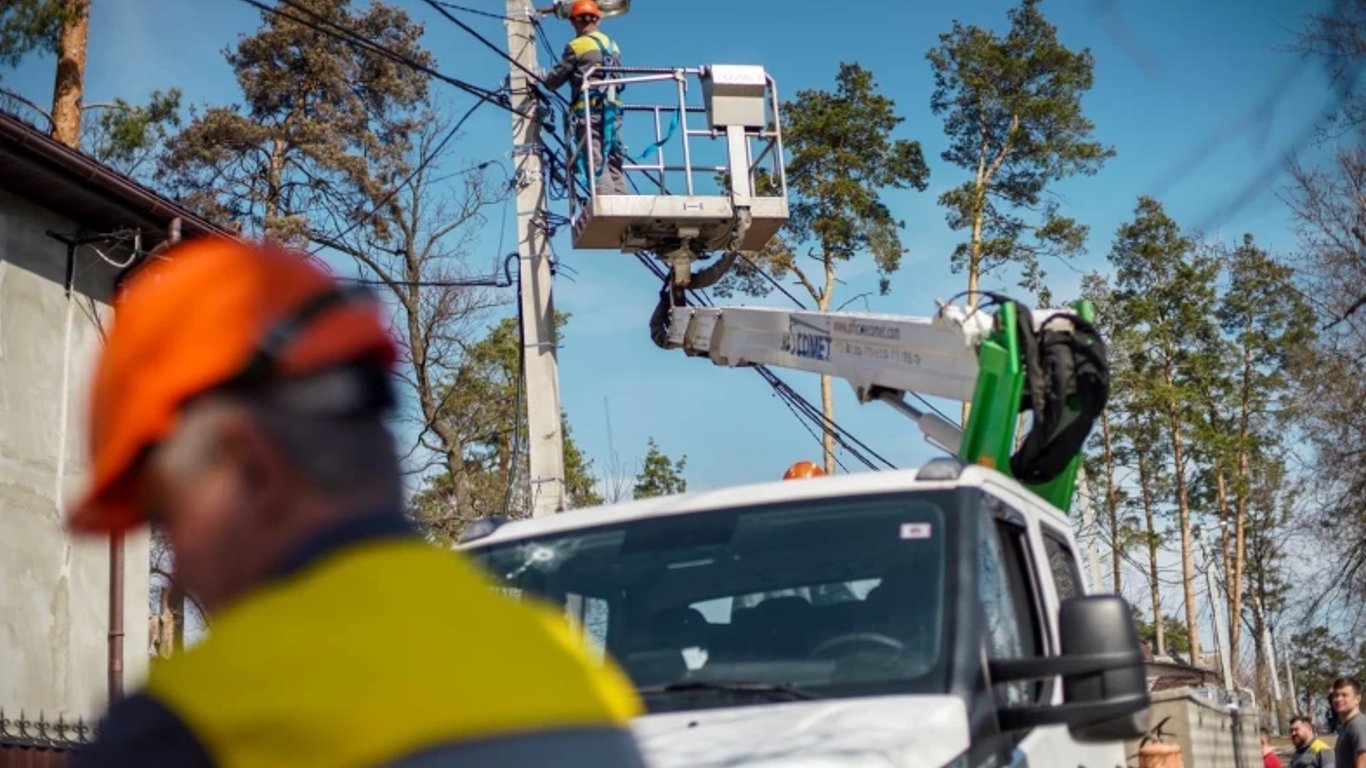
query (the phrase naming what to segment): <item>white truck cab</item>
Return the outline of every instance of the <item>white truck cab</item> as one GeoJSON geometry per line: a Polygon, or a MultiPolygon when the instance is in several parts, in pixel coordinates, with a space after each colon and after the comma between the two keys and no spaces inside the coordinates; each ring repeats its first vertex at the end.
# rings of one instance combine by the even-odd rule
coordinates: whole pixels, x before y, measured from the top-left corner
{"type": "Polygon", "coordinates": [[[1086,596],[1069,522],[1061,512],[1003,473],[950,458],[934,460],[920,469],[770,483],[685,494],[472,528],[461,545],[509,594],[539,598],[563,607],[598,653],[609,654],[633,680],[648,711],[633,727],[653,768],[741,767],[920,768],[1010,766],[1037,768],[1119,768],[1126,763],[1120,739],[1139,734],[1148,703],[1139,646],[1127,604],[1115,596],[1086,596]]]}

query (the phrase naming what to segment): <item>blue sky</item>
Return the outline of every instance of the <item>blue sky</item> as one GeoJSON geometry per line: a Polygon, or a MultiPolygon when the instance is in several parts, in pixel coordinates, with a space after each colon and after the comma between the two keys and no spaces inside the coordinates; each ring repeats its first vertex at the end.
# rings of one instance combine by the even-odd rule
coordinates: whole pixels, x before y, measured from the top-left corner
{"type": "MultiPolygon", "coordinates": [[[[1047,264],[1055,296],[1072,296],[1082,271],[1102,267],[1116,227],[1130,216],[1138,194],[1156,195],[1179,222],[1229,241],[1251,231],[1263,245],[1284,252],[1295,245],[1287,214],[1277,195],[1281,162],[1291,148],[1313,153],[1303,132],[1330,97],[1322,73],[1287,49],[1306,14],[1323,3],[1300,0],[1150,0],[1139,5],[1087,0],[1048,0],[1043,6],[1069,47],[1090,47],[1096,58],[1095,87],[1083,102],[1100,139],[1119,151],[1098,175],[1070,180],[1055,187],[1065,213],[1091,226],[1088,255],[1073,265],[1047,264]]],[[[941,122],[928,111],[932,80],[925,53],[955,20],[1003,29],[1010,3],[994,0],[967,3],[875,2],[806,3],[636,0],[630,15],[606,21],[605,30],[619,41],[628,64],[659,66],[752,62],[767,67],[786,97],[801,89],[830,87],[840,61],[857,61],[872,70],[905,119],[898,136],[920,140],[933,171],[927,193],[892,191],[886,199],[907,225],[902,237],[909,250],[887,296],[871,296],[849,308],[922,315],[962,288],[964,276],[949,273],[948,258],[959,236],[948,229],[935,198],[966,175],[938,159],[945,143],[941,122]]],[[[775,478],[795,459],[818,458],[819,446],[757,376],[656,349],[648,340],[646,322],[657,296],[656,282],[631,257],[614,252],[574,252],[562,233],[556,247],[574,277],[556,284],[556,304],[573,315],[560,357],[563,398],[576,437],[601,468],[609,457],[608,408],[616,451],[627,464],[638,460],[651,436],[671,455],[687,455],[689,486],[696,489],[775,478]]],[[[139,100],[154,88],[180,87],[191,105],[234,100],[236,84],[220,52],[259,24],[258,12],[237,0],[94,0],[87,78],[87,102],[119,96],[139,100]]],[[[899,466],[914,466],[934,454],[908,422],[881,405],[858,406],[845,384],[837,383],[839,421],[899,466]]],[[[492,87],[506,75],[505,63],[416,0],[400,0],[428,28],[426,41],[444,72],[492,87]]],[[[486,107],[471,120],[454,166],[509,154],[507,114],[486,107]]],[[[52,60],[32,57],[4,82],[41,103],[50,100],[52,60]]],[[[835,303],[876,288],[871,267],[855,262],[846,272],[835,303]]],[[[466,15],[465,19],[498,43],[505,38],[499,21],[466,15]]],[[[787,380],[814,400],[819,390],[816,377],[792,372],[787,380]]],[[[486,238],[489,265],[496,261],[498,210],[493,210],[486,238]]],[[[451,109],[463,111],[471,98],[439,85],[451,109]]],[[[566,22],[546,22],[557,50],[570,34],[566,22]]],[[[986,278],[987,287],[1012,288],[1013,280],[1005,275],[986,278]]],[[[501,13],[501,1],[467,0],[467,4],[501,13]]]]}

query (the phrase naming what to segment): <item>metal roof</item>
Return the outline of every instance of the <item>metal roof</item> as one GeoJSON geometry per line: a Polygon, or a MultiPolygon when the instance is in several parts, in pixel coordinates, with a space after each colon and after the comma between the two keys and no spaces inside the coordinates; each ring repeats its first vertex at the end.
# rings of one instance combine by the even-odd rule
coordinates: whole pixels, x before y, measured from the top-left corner
{"type": "Polygon", "coordinates": [[[187,208],[162,196],[125,175],[53,139],[35,127],[10,114],[0,111],[0,187],[45,208],[55,211],[96,232],[141,227],[151,230],[164,230],[173,218],[180,218],[182,237],[210,234],[234,236],[229,230],[199,217],[187,208]]]}

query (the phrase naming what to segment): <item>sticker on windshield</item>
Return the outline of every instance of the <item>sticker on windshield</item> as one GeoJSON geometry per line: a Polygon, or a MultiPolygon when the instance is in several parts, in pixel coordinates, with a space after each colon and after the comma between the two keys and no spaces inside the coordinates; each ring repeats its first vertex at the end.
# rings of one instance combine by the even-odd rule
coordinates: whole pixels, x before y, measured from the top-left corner
{"type": "Polygon", "coordinates": [[[900,538],[904,540],[921,540],[931,538],[932,531],[932,527],[930,523],[903,523],[900,527],[900,538]]]}

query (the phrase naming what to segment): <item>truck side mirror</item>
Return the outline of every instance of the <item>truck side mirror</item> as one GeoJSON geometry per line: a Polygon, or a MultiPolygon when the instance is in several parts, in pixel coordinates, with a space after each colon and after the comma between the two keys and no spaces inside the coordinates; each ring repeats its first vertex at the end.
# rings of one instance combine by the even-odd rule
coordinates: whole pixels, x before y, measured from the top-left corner
{"type": "Polygon", "coordinates": [[[1117,662],[1104,670],[1063,675],[1064,706],[1075,705],[1095,709],[1096,717],[1068,722],[1070,733],[1080,741],[1106,741],[1140,737],[1146,732],[1148,709],[1151,703],[1147,688],[1144,660],[1129,604],[1122,598],[1114,595],[1090,595],[1070,598],[1062,603],[1059,616],[1061,648],[1064,657],[1112,658],[1117,662]]]}
{"type": "Polygon", "coordinates": [[[1147,732],[1146,722],[1150,699],[1147,691],[1144,661],[1128,603],[1122,598],[1112,595],[1076,596],[1063,601],[1059,615],[1061,652],[1059,656],[990,661],[989,670],[993,684],[1015,680],[1040,679],[1061,675],[1063,683],[1063,704],[1004,708],[997,714],[1002,728],[1008,731],[1045,725],[1066,724],[1074,738],[1083,741],[1111,741],[1138,737],[1147,732]]]}

